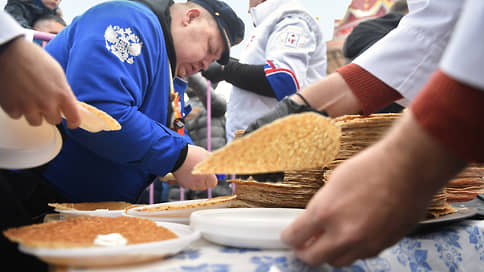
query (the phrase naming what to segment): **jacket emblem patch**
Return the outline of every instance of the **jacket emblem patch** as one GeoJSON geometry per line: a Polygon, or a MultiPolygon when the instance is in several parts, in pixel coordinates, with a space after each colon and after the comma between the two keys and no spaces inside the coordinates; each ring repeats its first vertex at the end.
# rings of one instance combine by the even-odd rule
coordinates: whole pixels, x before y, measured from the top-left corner
{"type": "Polygon", "coordinates": [[[286,35],[284,42],[284,44],[286,47],[297,48],[300,41],[300,33],[294,32],[287,32],[286,35]]]}
{"type": "Polygon", "coordinates": [[[104,34],[105,42],[107,50],[111,52],[123,62],[126,62],[130,64],[134,64],[134,57],[138,56],[140,55],[143,43],[140,41],[139,37],[132,32],[131,28],[123,28],[116,26],[109,25],[106,29],[104,34]]]}

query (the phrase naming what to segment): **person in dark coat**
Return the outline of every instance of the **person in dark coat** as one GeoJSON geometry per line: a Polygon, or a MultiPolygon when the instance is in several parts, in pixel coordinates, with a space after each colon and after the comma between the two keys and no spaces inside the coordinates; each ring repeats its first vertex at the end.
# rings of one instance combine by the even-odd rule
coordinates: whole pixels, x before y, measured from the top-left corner
{"type": "MultiPolygon", "coordinates": [[[[397,27],[400,21],[408,12],[407,0],[397,0],[391,7],[389,11],[386,15],[377,18],[364,21],[357,25],[347,37],[343,46],[343,54],[347,59],[347,63],[351,62],[375,43],[382,38],[392,30],[397,27]]],[[[404,109],[399,103],[393,103],[377,112],[378,113],[395,113],[400,112],[404,109]]]]}
{"type": "Polygon", "coordinates": [[[399,0],[394,3],[387,14],[377,18],[364,21],[357,25],[347,37],[343,46],[343,54],[348,60],[349,63],[392,30],[397,27],[402,17],[408,13],[408,8],[406,0],[399,0]]]}
{"type": "Polygon", "coordinates": [[[38,19],[47,15],[56,15],[61,16],[61,12],[59,8],[60,0],[9,0],[4,8],[4,10],[7,12],[24,28],[32,29],[35,23],[38,19]]]}

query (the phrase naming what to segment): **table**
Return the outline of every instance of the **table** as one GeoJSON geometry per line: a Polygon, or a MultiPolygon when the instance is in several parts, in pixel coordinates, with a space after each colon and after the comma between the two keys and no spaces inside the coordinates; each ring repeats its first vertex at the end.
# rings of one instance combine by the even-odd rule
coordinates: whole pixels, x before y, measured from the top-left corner
{"type": "Polygon", "coordinates": [[[166,259],[143,264],[126,267],[92,269],[82,268],[68,268],[67,271],[115,271],[148,272],[164,271],[173,272],[190,272],[194,271],[209,272],[291,272],[301,271],[305,272],[322,271],[340,272],[397,271],[484,271],[484,220],[465,220],[460,222],[441,227],[435,231],[406,236],[395,245],[385,250],[374,258],[356,261],[353,265],[343,268],[336,268],[326,265],[319,267],[310,267],[296,259],[290,250],[268,250],[235,248],[220,246],[202,239],[192,243],[190,247],[181,253],[166,259]]]}

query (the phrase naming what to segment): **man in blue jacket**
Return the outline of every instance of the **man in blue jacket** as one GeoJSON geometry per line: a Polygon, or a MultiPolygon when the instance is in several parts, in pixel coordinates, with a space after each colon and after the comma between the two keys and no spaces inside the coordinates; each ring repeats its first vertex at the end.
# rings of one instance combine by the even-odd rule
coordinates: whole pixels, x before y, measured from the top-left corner
{"type": "MultiPolygon", "coordinates": [[[[73,202],[119,200],[135,202],[139,195],[154,178],[172,172],[183,187],[202,190],[216,185],[216,175],[191,175],[192,167],[210,154],[205,149],[192,145],[190,139],[174,131],[172,113],[183,115],[184,103],[172,103],[173,96],[184,97],[185,82],[178,78],[188,76],[208,67],[213,61],[228,62],[230,47],[243,39],[244,25],[231,8],[223,2],[215,0],[190,0],[185,3],[175,3],[170,0],[146,0],[142,1],[114,1],[96,5],[74,21],[47,45],[46,50],[59,61],[78,99],[95,106],[113,116],[122,126],[121,131],[90,133],[81,129],[72,130],[64,129],[64,145],[59,155],[43,169],[42,174],[55,189],[68,200],[73,202]],[[170,93],[172,85],[176,91],[170,93]]],[[[175,120],[178,126],[181,120],[175,120]]]]}
{"type": "MultiPolygon", "coordinates": [[[[190,139],[172,130],[181,131],[184,103],[172,103],[183,97],[186,83],[176,77],[185,77],[207,68],[214,60],[225,64],[228,60],[230,47],[240,42],[243,37],[244,25],[229,6],[218,0],[190,0],[184,3],[175,3],[170,0],[142,0],[136,1],[109,1],[91,8],[65,28],[46,46],[46,50],[59,62],[65,72],[67,80],[77,98],[106,112],[118,121],[123,128],[118,131],[92,133],[79,129],[69,130],[65,124],[59,126],[63,136],[63,146],[58,156],[42,167],[26,171],[7,171],[0,179],[12,186],[11,193],[19,201],[18,213],[8,218],[7,227],[39,222],[48,202],[126,201],[135,203],[140,193],[157,177],[172,172],[182,187],[200,190],[215,186],[217,181],[215,175],[191,175],[192,167],[210,154],[205,149],[192,145],[190,139]],[[177,117],[174,122],[172,115],[177,117]]],[[[5,204],[2,209],[14,209],[5,204]]],[[[9,260],[15,262],[13,255],[9,260]]]]}

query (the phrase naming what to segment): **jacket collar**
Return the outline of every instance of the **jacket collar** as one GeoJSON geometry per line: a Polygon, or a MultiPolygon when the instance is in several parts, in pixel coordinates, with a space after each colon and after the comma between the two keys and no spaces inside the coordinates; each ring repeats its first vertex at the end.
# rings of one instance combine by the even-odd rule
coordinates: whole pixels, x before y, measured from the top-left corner
{"type": "Polygon", "coordinates": [[[166,48],[169,59],[172,72],[172,76],[174,76],[176,65],[176,54],[172,36],[171,31],[171,22],[170,7],[174,4],[174,0],[133,0],[131,1],[139,2],[147,6],[157,16],[161,26],[163,30],[164,39],[165,39],[166,48]]]}

